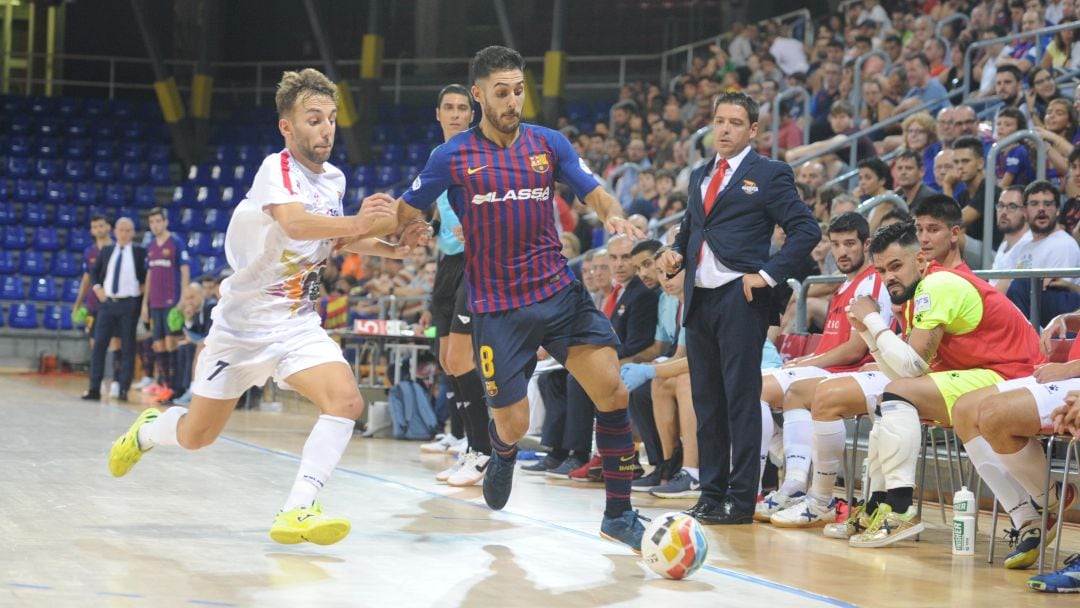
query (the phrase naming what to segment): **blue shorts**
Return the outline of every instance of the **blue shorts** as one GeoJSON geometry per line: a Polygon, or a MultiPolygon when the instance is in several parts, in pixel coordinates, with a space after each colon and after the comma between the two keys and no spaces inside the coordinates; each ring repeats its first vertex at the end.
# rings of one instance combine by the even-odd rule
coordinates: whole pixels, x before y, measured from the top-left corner
{"type": "Polygon", "coordinates": [[[168,323],[168,317],[172,307],[166,308],[150,308],[149,313],[150,327],[153,341],[163,340],[168,336],[179,336],[183,335],[182,330],[174,332],[169,330],[168,323]]]}
{"type": "Polygon", "coordinates": [[[474,313],[473,318],[473,337],[478,369],[482,376],[489,406],[494,408],[505,407],[526,398],[528,381],[537,364],[537,350],[541,346],[557,360],[564,364],[570,347],[579,345],[618,346],[619,342],[611,323],[596,307],[581,283],[576,281],[546,300],[516,309],[491,313],[474,313]]]}

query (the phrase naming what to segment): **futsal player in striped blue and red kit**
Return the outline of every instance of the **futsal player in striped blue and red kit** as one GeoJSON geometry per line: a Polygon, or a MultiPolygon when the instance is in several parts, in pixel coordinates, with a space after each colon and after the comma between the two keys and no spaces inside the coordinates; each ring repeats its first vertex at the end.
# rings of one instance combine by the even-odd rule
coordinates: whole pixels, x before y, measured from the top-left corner
{"type": "Polygon", "coordinates": [[[146,292],[142,305],[142,322],[150,321],[154,354],[161,382],[170,390],[154,394],[156,399],[165,402],[171,401],[172,391],[180,384],[187,384],[177,380],[177,351],[182,330],[170,331],[168,324],[169,313],[179,302],[190,281],[190,262],[186,248],[182,242],[168,230],[168,221],[165,210],[156,206],[148,213],[148,222],[153,238],[147,248],[147,275],[146,292]]]}
{"type": "Polygon", "coordinates": [[[519,123],[524,97],[524,62],[517,52],[504,47],[488,47],[478,52],[470,65],[475,79],[470,92],[483,108],[480,125],[456,135],[433,152],[426,166],[399,202],[396,225],[386,224],[387,233],[414,221],[446,189],[464,230],[468,308],[473,314],[473,344],[493,417],[489,427],[494,455],[485,471],[484,498],[492,509],[501,509],[509,499],[518,442],[529,426],[527,382],[534,368],[538,348],[542,346],[577,378],[597,406],[596,437],[603,463],[607,502],[600,534],[639,550],[644,527],[630,503],[630,487],[634,466],[632,432],[627,412],[628,392],[621,381],[615,345],[619,342],[608,319],[597,309],[562,257],[554,207],[555,181],[563,181],[600,216],[608,232],[644,236],[622,217],[620,204],[605,191],[565,137],[549,128],[519,123]]]}

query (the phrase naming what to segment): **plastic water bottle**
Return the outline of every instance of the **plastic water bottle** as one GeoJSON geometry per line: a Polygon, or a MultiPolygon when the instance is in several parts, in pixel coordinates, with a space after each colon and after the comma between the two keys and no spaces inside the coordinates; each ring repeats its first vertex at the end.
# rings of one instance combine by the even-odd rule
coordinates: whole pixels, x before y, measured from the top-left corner
{"type": "Polygon", "coordinates": [[[953,520],[952,555],[974,555],[975,529],[975,519],[977,512],[977,507],[973,493],[964,486],[959,491],[954,493],[953,500],[953,507],[954,515],[953,520]]]}

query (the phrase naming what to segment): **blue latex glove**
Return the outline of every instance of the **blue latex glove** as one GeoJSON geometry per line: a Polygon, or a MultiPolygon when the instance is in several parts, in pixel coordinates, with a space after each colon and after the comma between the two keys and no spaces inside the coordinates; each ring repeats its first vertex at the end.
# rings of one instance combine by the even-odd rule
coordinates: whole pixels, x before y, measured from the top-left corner
{"type": "Polygon", "coordinates": [[[621,371],[621,377],[630,392],[656,377],[656,371],[655,366],[648,364],[632,363],[622,364],[621,371]]]}

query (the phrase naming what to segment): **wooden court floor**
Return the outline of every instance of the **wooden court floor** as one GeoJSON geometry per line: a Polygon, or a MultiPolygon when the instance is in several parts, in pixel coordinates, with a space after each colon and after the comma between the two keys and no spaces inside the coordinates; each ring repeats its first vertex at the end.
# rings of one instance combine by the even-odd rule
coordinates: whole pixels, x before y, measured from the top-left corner
{"type": "MultiPolygon", "coordinates": [[[[629,551],[596,537],[603,504],[602,485],[554,481],[518,474],[508,508],[495,514],[484,506],[480,488],[456,489],[434,483],[432,476],[449,462],[442,456],[420,456],[416,443],[356,438],[321,498],[327,510],[353,520],[350,537],[333,547],[275,545],[267,536],[268,526],[293,481],[299,453],[315,415],[313,406],[290,401],[282,411],[237,411],[220,442],[198,453],[160,450],[149,453],[127,477],[113,480],[106,468],[107,447],[143,406],[82,402],[77,398],[85,382],[77,378],[0,375],[0,460],[0,606],[105,606],[114,607],[227,606],[288,607],[317,606],[583,606],[1029,606],[1060,605],[1066,598],[1036,594],[1023,585],[1029,573],[1002,569],[1003,544],[994,565],[986,564],[988,517],[984,516],[975,558],[952,557],[939,513],[928,507],[924,540],[876,550],[855,550],[814,530],[779,530],[766,525],[706,529],[711,542],[708,565],[688,581],[665,581],[650,573],[629,551]]],[[[641,498],[636,504],[646,516],[687,507],[691,502],[641,498]]],[[[1080,533],[1069,527],[1064,550],[1080,550],[1080,533]]]]}

